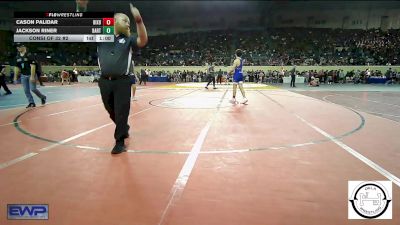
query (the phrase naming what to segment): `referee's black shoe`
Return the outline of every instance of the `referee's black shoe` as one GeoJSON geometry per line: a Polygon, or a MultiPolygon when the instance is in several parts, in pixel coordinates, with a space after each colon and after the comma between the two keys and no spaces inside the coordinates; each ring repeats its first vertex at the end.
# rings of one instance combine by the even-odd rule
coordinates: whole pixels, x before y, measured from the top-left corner
{"type": "Polygon", "coordinates": [[[126,151],[126,149],[123,143],[122,144],[120,143],[116,143],[116,144],[113,149],[112,148],[111,154],[119,154],[126,151]]]}

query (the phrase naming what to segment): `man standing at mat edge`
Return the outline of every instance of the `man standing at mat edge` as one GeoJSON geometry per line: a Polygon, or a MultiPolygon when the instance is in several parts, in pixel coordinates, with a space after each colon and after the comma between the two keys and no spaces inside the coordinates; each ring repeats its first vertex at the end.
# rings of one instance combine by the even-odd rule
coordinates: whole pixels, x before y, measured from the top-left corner
{"type": "Polygon", "coordinates": [[[114,136],[116,143],[111,153],[118,154],[125,151],[124,139],[129,137],[129,131],[128,118],[130,109],[131,87],[131,80],[128,75],[132,69],[132,55],[134,51],[145,46],[148,40],[146,29],[139,11],[139,10],[130,3],[130,10],[134,18],[137,30],[137,38],[130,35],[130,21],[128,16],[122,13],[116,13],[114,16],[114,42],[107,42],[99,43],[97,48],[98,54],[98,61],[101,73],[101,76],[98,83],[103,103],[105,108],[116,125],[114,136]]]}
{"type": "Polygon", "coordinates": [[[214,70],[214,66],[211,62],[211,64],[206,63],[206,70],[207,78],[208,82],[205,88],[208,89],[208,86],[212,81],[213,85],[213,89],[216,89],[215,82],[214,70]]]}
{"type": "Polygon", "coordinates": [[[296,65],[294,65],[290,73],[291,77],[290,87],[297,87],[295,86],[296,74],[296,65]]]}
{"type": "Polygon", "coordinates": [[[16,57],[16,61],[14,69],[14,82],[15,84],[20,74],[21,76],[21,82],[23,86],[24,91],[29,103],[26,108],[36,107],[33,96],[32,97],[31,91],[41,99],[42,106],[46,103],[46,96],[41,93],[36,87],[36,62],[31,54],[27,52],[25,44],[21,43],[17,43],[17,48],[18,52],[16,57]]]}

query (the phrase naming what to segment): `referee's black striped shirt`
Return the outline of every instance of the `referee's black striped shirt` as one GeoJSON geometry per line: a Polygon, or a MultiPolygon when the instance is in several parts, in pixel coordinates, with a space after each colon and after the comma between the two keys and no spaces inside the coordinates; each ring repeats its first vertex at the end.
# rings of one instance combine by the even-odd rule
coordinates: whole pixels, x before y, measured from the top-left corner
{"type": "Polygon", "coordinates": [[[97,49],[98,57],[98,62],[101,73],[101,76],[114,78],[122,76],[127,75],[132,71],[132,55],[138,50],[137,43],[137,37],[133,36],[128,37],[121,33],[118,37],[114,36],[114,42],[102,42],[98,43],[97,49]]]}

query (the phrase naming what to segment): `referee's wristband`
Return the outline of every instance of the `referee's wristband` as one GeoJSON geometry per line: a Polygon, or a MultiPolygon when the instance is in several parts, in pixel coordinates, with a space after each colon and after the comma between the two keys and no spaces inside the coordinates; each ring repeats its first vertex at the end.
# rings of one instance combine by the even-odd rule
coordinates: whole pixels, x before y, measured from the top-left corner
{"type": "Polygon", "coordinates": [[[135,19],[136,24],[138,24],[142,23],[142,18],[140,17],[136,18],[135,19]]]}

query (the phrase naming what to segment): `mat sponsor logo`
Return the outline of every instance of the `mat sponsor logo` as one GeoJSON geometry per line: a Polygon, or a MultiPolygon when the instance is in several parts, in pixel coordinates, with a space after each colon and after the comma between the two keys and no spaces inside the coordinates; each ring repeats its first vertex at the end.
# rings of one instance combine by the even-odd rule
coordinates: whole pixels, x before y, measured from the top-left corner
{"type": "Polygon", "coordinates": [[[8,220],[48,220],[49,208],[47,204],[8,204],[7,207],[7,216],[8,220]]]}
{"type": "Polygon", "coordinates": [[[392,181],[348,181],[348,219],[392,219],[392,181]]]}

